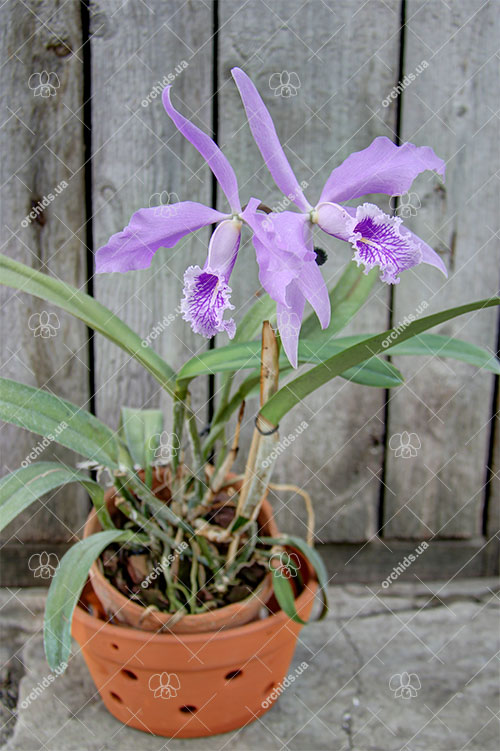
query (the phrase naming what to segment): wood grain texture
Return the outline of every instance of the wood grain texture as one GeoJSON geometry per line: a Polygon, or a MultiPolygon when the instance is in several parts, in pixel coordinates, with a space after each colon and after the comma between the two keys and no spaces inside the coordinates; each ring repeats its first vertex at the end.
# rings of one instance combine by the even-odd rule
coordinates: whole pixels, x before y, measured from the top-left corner
{"type": "MultiPolygon", "coordinates": [[[[210,205],[210,173],[197,151],[176,129],[163,109],[161,98],[164,77],[174,76],[174,104],[188,117],[209,133],[211,129],[211,110],[212,16],[208,4],[176,0],[172,2],[124,3],[116,1],[93,5],[92,29],[93,145],[93,199],[95,247],[99,247],[126,225],[134,211],[163,201],[194,200],[210,205]]],[[[176,369],[188,357],[207,348],[207,340],[195,335],[176,311],[181,299],[183,274],[188,265],[203,263],[207,250],[208,230],[201,230],[194,236],[189,236],[170,250],[160,249],[148,270],[126,274],[105,274],[95,276],[95,296],[109,307],[143,337],[147,337],[157,324],[164,330],[151,344],[176,369]]],[[[170,399],[161,400],[159,386],[122,351],[96,338],[96,403],[98,416],[113,427],[118,425],[120,406],[151,407],[162,403],[166,414],[170,414],[170,399]]],[[[197,406],[202,424],[206,421],[206,383],[199,383],[197,406]]]]}
{"type": "MultiPolygon", "coordinates": [[[[135,209],[181,200],[212,202],[211,174],[197,151],[178,132],[162,108],[160,92],[166,82],[174,83],[174,104],[208,133],[213,127],[238,176],[243,204],[254,194],[270,206],[284,207],[251,136],[230,69],[237,64],[252,76],[271,112],[288,156],[312,203],[333,167],[381,134],[395,140],[397,99],[384,103],[399,78],[401,0],[343,0],[335,3],[293,0],[221,0],[218,4],[217,122],[213,122],[214,4],[203,0],[96,1],[91,4],[92,192],[95,249],[127,224],[135,209]],[[300,81],[290,97],[280,95],[276,77],[294,72],[300,81]]],[[[390,397],[387,439],[406,431],[417,434],[421,447],[413,460],[400,459],[388,445],[383,499],[385,540],[362,558],[362,544],[376,533],[384,454],[384,393],[337,380],[307,399],[283,421],[279,434],[295,438],[279,458],[273,481],[295,483],[311,493],[317,514],[317,542],[346,543],[346,557],[356,554],[350,579],[375,566],[379,548],[393,538],[405,539],[401,552],[420,538],[459,538],[425,557],[424,576],[450,570],[470,554],[470,572],[498,569],[498,549],[481,538],[494,377],[450,360],[399,357],[394,362],[408,376],[406,385],[390,397]]],[[[426,302],[426,313],[498,292],[498,121],[494,114],[498,97],[498,3],[408,0],[403,73],[413,73],[424,60],[429,64],[400,95],[403,140],[430,146],[447,161],[447,185],[426,172],[411,190],[408,225],[441,253],[451,272],[447,282],[430,266],[406,273],[394,292],[394,324],[426,302]]],[[[2,6],[0,79],[5,93],[0,132],[2,151],[1,252],[81,288],[86,282],[83,122],[83,58],[80,2],[9,1],[2,6]],[[22,224],[32,209],[64,180],[69,184],[32,220],[22,224]],[[34,96],[41,83],[51,84],[53,96],[34,96]]],[[[39,300],[0,287],[2,326],[2,374],[89,406],[86,327],[39,300]],[[36,336],[43,312],[58,314],[52,337],[36,336]]],[[[159,325],[151,344],[174,367],[208,346],[178,314],[184,269],[205,260],[209,230],[201,230],[170,250],[160,249],[148,271],[95,277],[95,295],[145,338],[159,325]]],[[[33,505],[3,536],[9,581],[26,582],[33,574],[18,571],[35,551],[64,548],[81,526],[88,504],[84,493],[72,487],[33,505]]],[[[170,399],[161,395],[157,384],[120,350],[97,336],[94,343],[97,416],[116,428],[120,406],[159,406],[170,416],[170,399]]],[[[259,288],[255,251],[246,233],[231,283],[237,320],[247,310],[259,288]]],[[[493,310],[448,323],[441,331],[495,350],[497,313],[493,310]]],[[[3,474],[18,466],[40,439],[8,424],[0,432],[3,474]]],[[[389,289],[380,284],[348,333],[382,330],[389,320],[389,289]]],[[[279,528],[304,535],[305,514],[301,497],[271,491],[279,528]]],[[[485,525],[490,542],[498,538],[500,506],[500,432],[497,426],[492,457],[493,474],[485,525]]],[[[330,255],[322,271],[332,287],[351,254],[348,246],[319,233],[316,240],[330,255]]],[[[257,408],[255,399],[247,404],[238,469],[242,468],[257,408]]],[[[207,415],[208,380],[199,378],[193,389],[201,428],[207,415]]],[[[76,459],[63,449],[48,447],[41,458],[76,459]]],[[[388,210],[390,204],[377,195],[372,200],[388,210]]],[[[343,547],[330,559],[342,562],[343,547]]],[[[217,207],[227,206],[219,190],[217,207]]],[[[389,554],[373,580],[392,559],[389,554]]]]}
{"type": "MultiPolygon", "coordinates": [[[[356,582],[375,583],[380,586],[390,573],[401,564],[407,556],[414,555],[419,542],[411,541],[390,541],[390,546],[375,538],[367,543],[330,543],[318,545],[317,549],[326,566],[331,583],[356,582]]],[[[482,537],[471,540],[435,540],[417,559],[414,564],[401,574],[397,581],[414,581],[415,575],[424,581],[446,580],[451,579],[456,581],[465,577],[499,576],[498,548],[490,541],[487,545],[482,537]]],[[[0,568],[0,587],[49,586],[51,579],[43,579],[30,570],[29,559],[40,552],[40,545],[28,544],[10,544],[5,546],[5,560],[0,568]]],[[[46,544],[42,549],[49,555],[54,554],[60,560],[69,546],[65,544],[46,544]]]]}
{"type": "MultiPolygon", "coordinates": [[[[288,157],[299,180],[310,183],[306,193],[311,203],[317,200],[330,171],[353,151],[366,147],[377,134],[392,137],[395,125],[395,107],[381,108],[381,101],[396,81],[399,49],[399,2],[350,2],[328,3],[292,1],[236,3],[222,0],[220,7],[219,62],[219,140],[239,175],[243,204],[254,194],[270,207],[279,206],[284,198],[276,188],[252,139],[229,69],[238,64],[251,76],[269,108],[288,157]],[[291,97],[276,95],[276,75],[294,72],[301,83],[291,97]]],[[[318,540],[365,540],[375,533],[382,460],[383,412],[384,393],[378,390],[362,389],[338,379],[298,407],[281,423],[280,436],[292,435],[304,419],[309,426],[280,457],[273,478],[277,482],[293,482],[310,492],[316,507],[318,540]]],[[[242,247],[231,283],[239,316],[245,311],[259,285],[254,250],[249,241],[242,247]]],[[[351,329],[352,333],[386,327],[388,291],[380,285],[374,291],[373,299],[351,329]]],[[[305,533],[301,497],[271,493],[281,528],[305,533]]],[[[318,233],[317,244],[329,251],[329,262],[322,267],[329,286],[333,286],[350,255],[348,246],[318,233]]],[[[247,405],[246,426],[240,457],[244,456],[257,404],[247,405]]]]}
{"type": "Polygon", "coordinates": [[[500,425],[499,421],[500,413],[500,391],[497,384],[496,398],[493,408],[492,423],[490,427],[492,431],[491,471],[488,503],[485,515],[485,530],[487,538],[495,538],[497,542],[497,547],[500,553],[500,425]]]}
{"type": "MultiPolygon", "coordinates": [[[[449,5],[409,1],[408,10],[405,73],[413,72],[423,59],[429,66],[403,92],[402,140],[431,145],[447,164],[446,186],[430,172],[421,176],[411,189],[416,213],[407,224],[442,254],[450,273],[446,281],[438,271],[424,266],[406,274],[395,291],[394,321],[401,321],[424,301],[428,303],[427,313],[498,293],[498,189],[497,160],[492,156],[499,153],[499,128],[491,106],[493,92],[499,89],[498,58],[499,13],[497,3],[468,2],[449,5]]],[[[493,383],[493,375],[450,360],[395,358],[395,364],[407,374],[407,383],[391,397],[388,436],[406,431],[417,434],[422,447],[414,459],[397,458],[392,450],[388,452],[385,533],[389,537],[473,537],[481,533],[493,383]]],[[[449,322],[440,331],[484,346],[495,354],[497,311],[493,309],[449,322]]]]}
{"type": "MultiPolygon", "coordinates": [[[[2,252],[36,269],[79,287],[86,285],[86,250],[83,243],[85,215],[83,176],[82,82],[80,4],[73,0],[59,9],[51,2],[8,2],[3,5],[0,29],[2,108],[0,135],[1,147],[1,218],[2,252]],[[34,206],[36,210],[32,220],[28,216],[34,206]],[[45,197],[45,208],[39,204],[45,197]]],[[[44,388],[87,408],[88,392],[87,335],[85,325],[36,298],[1,287],[2,376],[44,388]]],[[[67,542],[80,527],[87,513],[87,495],[73,485],[35,503],[4,531],[2,541],[24,543],[67,542]]],[[[71,452],[53,445],[43,449],[39,437],[11,425],[3,425],[0,434],[3,475],[19,466],[34,448],[44,461],[55,457],[72,464],[76,458],[71,452]]]]}

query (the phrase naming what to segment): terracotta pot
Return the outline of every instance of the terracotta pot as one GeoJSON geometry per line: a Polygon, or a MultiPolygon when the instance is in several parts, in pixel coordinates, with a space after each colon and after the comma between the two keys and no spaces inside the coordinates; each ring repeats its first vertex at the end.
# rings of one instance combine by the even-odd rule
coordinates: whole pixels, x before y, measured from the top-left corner
{"type": "MultiPolygon", "coordinates": [[[[122,723],[146,732],[169,737],[202,737],[233,730],[248,724],[268,710],[283,688],[282,684],[288,673],[300,627],[279,610],[268,617],[239,627],[200,634],[153,634],[135,629],[113,625],[99,619],[99,602],[91,590],[75,610],[73,621],[73,636],[80,645],[85,661],[107,709],[122,723]]],[[[301,572],[305,586],[296,600],[296,609],[304,621],[309,618],[318,587],[308,563],[301,558],[301,572]]],[[[300,680],[294,670],[292,680],[300,680]]]]}
{"type": "MultiPolygon", "coordinates": [[[[172,624],[172,614],[158,611],[150,610],[131,600],[114,587],[101,571],[97,560],[90,569],[90,576],[93,588],[104,608],[106,614],[112,621],[147,631],[155,631],[162,630],[174,633],[195,633],[212,631],[227,628],[234,628],[253,621],[258,617],[260,609],[266,604],[272,593],[272,577],[269,572],[250,596],[238,602],[204,613],[186,616],[172,624]]],[[[258,519],[263,535],[275,536],[279,534],[272,516],[272,509],[268,501],[264,500],[258,519]]],[[[85,525],[83,534],[84,538],[102,530],[94,509],[90,514],[85,525]]],[[[116,493],[113,488],[106,492],[105,499],[109,510],[114,511],[114,500],[116,493]]]]}

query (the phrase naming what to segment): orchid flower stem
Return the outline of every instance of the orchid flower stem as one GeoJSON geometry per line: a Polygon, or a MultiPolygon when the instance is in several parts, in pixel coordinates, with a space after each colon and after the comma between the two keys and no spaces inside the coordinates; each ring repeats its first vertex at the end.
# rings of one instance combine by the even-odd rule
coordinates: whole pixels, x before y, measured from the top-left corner
{"type": "Polygon", "coordinates": [[[235,575],[238,567],[242,564],[247,562],[251,557],[255,549],[258,538],[258,525],[256,521],[252,521],[249,526],[248,531],[248,538],[239,551],[237,557],[233,562],[232,567],[225,573],[230,578],[235,575]]]}
{"type": "Polygon", "coordinates": [[[173,580],[169,561],[170,549],[168,546],[164,546],[163,553],[160,563],[166,584],[166,594],[169,601],[169,605],[174,605],[174,612],[179,611],[184,611],[185,609],[182,603],[177,598],[175,590],[176,586],[173,580]]]}
{"type": "Polygon", "coordinates": [[[194,479],[195,491],[189,502],[189,507],[192,508],[200,503],[203,496],[203,490],[205,485],[204,480],[204,463],[200,439],[196,422],[196,417],[191,408],[190,401],[190,396],[188,393],[186,408],[189,435],[194,467],[194,479]]]}
{"type": "Polygon", "coordinates": [[[190,573],[190,584],[191,590],[192,606],[193,612],[196,607],[196,603],[198,592],[198,571],[199,569],[197,553],[199,554],[200,550],[198,546],[194,540],[191,540],[190,543],[193,553],[191,564],[190,573]]]}
{"type": "Polygon", "coordinates": [[[225,459],[214,473],[210,482],[210,486],[213,493],[216,494],[221,488],[236,459],[239,448],[239,441],[241,425],[243,418],[245,407],[245,402],[242,402],[239,412],[234,436],[231,448],[225,459]]]}
{"type": "Polygon", "coordinates": [[[226,432],[225,427],[221,435],[221,444],[217,452],[217,458],[214,467],[213,472],[210,478],[210,482],[214,476],[216,476],[225,460],[229,449],[228,446],[229,445],[226,436],[226,432]]]}
{"type": "Polygon", "coordinates": [[[213,425],[217,424],[222,417],[230,396],[231,389],[235,374],[236,373],[225,373],[223,377],[221,393],[216,411],[213,417],[212,424],[213,425]]]}
{"type": "Polygon", "coordinates": [[[180,460],[183,430],[185,417],[186,400],[188,396],[188,392],[187,389],[176,390],[173,408],[173,436],[176,443],[176,450],[173,451],[172,462],[173,482],[175,483],[180,460]]]}
{"type": "MultiPolygon", "coordinates": [[[[277,430],[269,434],[269,425],[259,414],[257,419],[238,502],[235,519],[242,517],[252,521],[256,519],[269,482],[274,464],[271,453],[273,444],[278,440],[277,430]]],[[[262,332],[261,367],[260,380],[260,404],[261,408],[278,389],[279,375],[279,348],[277,338],[269,322],[264,320],[262,332]]],[[[226,568],[230,566],[236,556],[241,533],[248,527],[248,521],[232,539],[228,550],[226,568]]]]}

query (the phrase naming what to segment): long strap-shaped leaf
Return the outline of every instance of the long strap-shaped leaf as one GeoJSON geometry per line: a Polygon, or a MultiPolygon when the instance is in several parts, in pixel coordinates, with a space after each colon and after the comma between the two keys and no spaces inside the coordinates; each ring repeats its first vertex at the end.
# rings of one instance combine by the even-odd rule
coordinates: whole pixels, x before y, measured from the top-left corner
{"type": "Polygon", "coordinates": [[[133,357],[152,375],[169,394],[173,396],[175,374],[172,368],[143,340],[119,318],[94,298],[64,282],[60,281],[0,254],[0,283],[33,295],[56,305],[83,321],[91,328],[106,337],[133,357]]]}
{"type": "MultiPolygon", "coordinates": [[[[392,388],[400,385],[404,382],[403,375],[390,363],[375,357],[342,373],[340,377],[365,386],[384,388],[392,388]]],[[[259,371],[253,371],[240,385],[238,389],[233,395],[215,415],[208,435],[203,444],[203,451],[205,459],[209,456],[212,446],[220,436],[228,419],[239,407],[242,401],[259,388],[260,376],[259,371]]],[[[345,347],[332,342],[327,353],[322,349],[320,354],[325,357],[332,352],[342,351],[345,347]]],[[[286,359],[280,366],[280,374],[290,373],[291,367],[286,359]]],[[[299,352],[306,347],[311,351],[312,342],[299,343],[299,352]]],[[[317,354],[312,362],[323,361],[317,354]]],[[[302,361],[299,353],[299,361],[302,361]]]]}
{"type": "Polygon", "coordinates": [[[18,469],[14,472],[0,479],[0,531],[4,529],[10,522],[36,500],[46,493],[66,484],[77,482],[84,486],[90,495],[97,510],[103,528],[114,528],[104,503],[104,490],[99,484],[92,480],[84,473],[54,462],[38,462],[18,469]]]}
{"type": "MultiPolygon", "coordinates": [[[[328,576],[326,568],[321,557],[317,551],[300,538],[288,535],[283,535],[278,538],[264,537],[259,540],[265,544],[287,546],[298,549],[308,560],[314,569],[318,579],[319,589],[319,593],[322,598],[323,606],[317,620],[324,619],[328,611],[328,601],[327,596],[328,576]]],[[[304,625],[304,621],[298,616],[295,606],[295,601],[292,588],[287,578],[283,577],[283,573],[279,568],[273,570],[273,582],[274,592],[280,606],[292,620],[304,625]]]]}
{"type": "MultiPolygon", "coordinates": [[[[256,368],[260,361],[260,341],[228,345],[207,351],[189,360],[181,369],[178,376],[179,382],[187,382],[196,376],[225,371],[236,371],[256,368]]],[[[390,388],[403,383],[403,378],[397,369],[389,363],[376,357],[371,357],[361,366],[348,369],[340,375],[344,378],[365,385],[369,385],[384,388],[390,388]]],[[[308,363],[315,364],[321,363],[333,355],[347,348],[351,343],[346,343],[336,339],[299,340],[298,351],[298,360],[300,364],[308,363]]],[[[283,352],[279,360],[280,374],[290,370],[290,363],[283,352]]]]}
{"type": "Polygon", "coordinates": [[[87,458],[114,469],[118,467],[119,446],[114,433],[103,423],[87,411],[70,402],[55,396],[46,391],[22,384],[9,379],[0,378],[0,419],[17,425],[47,438],[66,447],[87,458]]]}
{"type": "Polygon", "coordinates": [[[70,654],[71,646],[71,624],[74,610],[84,586],[91,566],[105,548],[113,542],[141,541],[142,537],[130,531],[114,529],[96,533],[82,540],[67,551],[55,573],[50,586],[45,609],[44,632],[44,641],[46,657],[52,670],[64,671],[70,654]]]}
{"type": "MultiPolygon", "coordinates": [[[[492,352],[465,341],[444,335],[437,334],[421,333],[402,343],[396,343],[391,346],[391,356],[401,355],[422,356],[435,356],[454,359],[500,375],[500,362],[492,352]]],[[[362,334],[336,338],[334,342],[343,350],[362,341],[367,341],[374,334],[362,334]]],[[[328,349],[330,342],[324,341],[321,336],[308,341],[308,346],[312,347],[320,358],[328,349]]]]}
{"type": "Polygon", "coordinates": [[[392,329],[364,340],[335,355],[287,384],[282,388],[265,404],[260,413],[271,425],[276,426],[285,414],[308,395],[341,373],[373,356],[389,350],[394,344],[403,342],[424,331],[446,321],[469,312],[495,306],[500,304],[500,297],[493,297],[437,313],[414,321],[404,329],[399,331],[392,329]]]}
{"type": "Polygon", "coordinates": [[[458,360],[500,375],[500,362],[495,355],[480,347],[465,341],[437,334],[420,334],[405,342],[395,344],[391,349],[391,355],[398,355],[427,356],[431,355],[458,360]]]}

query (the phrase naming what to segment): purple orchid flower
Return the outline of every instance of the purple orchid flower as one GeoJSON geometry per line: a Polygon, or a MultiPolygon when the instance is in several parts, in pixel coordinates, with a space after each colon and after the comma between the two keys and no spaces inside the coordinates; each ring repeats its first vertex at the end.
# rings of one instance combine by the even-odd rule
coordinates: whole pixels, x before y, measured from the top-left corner
{"type": "Polygon", "coordinates": [[[178,129],[195,147],[206,160],[228,200],[231,210],[229,215],[199,203],[188,201],[179,202],[168,207],[168,212],[158,211],[158,207],[144,208],[134,213],[127,227],[111,237],[107,244],[98,250],[96,256],[96,273],[144,269],[150,266],[154,253],[161,247],[171,248],[183,237],[205,226],[218,223],[209,243],[208,254],[203,269],[198,266],[190,266],[185,273],[184,297],[181,303],[183,318],[189,322],[195,332],[211,338],[218,332],[226,331],[231,339],[235,334],[235,323],[233,319],[224,320],[224,312],[235,308],[230,302],[231,289],[227,284],[234,266],[239,248],[242,222],[242,212],[235,173],[224,155],[212,139],[173,108],[170,97],[170,87],[166,87],[163,93],[164,107],[178,129]]]}
{"type": "Polygon", "coordinates": [[[244,210],[241,206],[236,177],[230,164],[214,141],[175,109],[170,101],[170,86],[163,91],[164,107],[178,129],[193,144],[208,163],[230,205],[231,213],[225,214],[198,203],[188,201],[171,204],[165,213],[156,207],[142,209],[134,213],[127,227],[113,236],[96,254],[96,273],[143,269],[150,266],[154,253],[161,247],[172,247],[184,236],[210,224],[218,223],[209,243],[207,259],[203,267],[190,266],[184,274],[184,297],[181,304],[184,319],[190,323],[193,331],[208,338],[225,330],[231,339],[236,331],[234,319],[224,319],[224,311],[235,309],[230,301],[231,289],[228,284],[239,250],[242,226],[245,222],[262,240],[254,238],[261,284],[277,304],[283,342],[292,364],[297,366],[297,347],[289,347],[290,332],[300,325],[305,299],[309,300],[316,311],[324,328],[329,322],[330,304],[325,283],[315,261],[312,242],[301,237],[298,244],[292,232],[306,229],[297,225],[298,214],[285,212],[280,217],[281,233],[263,228],[265,215],[257,213],[261,201],[253,197],[244,210]],[[287,318],[282,317],[285,310],[290,311],[287,318]],[[289,301],[294,300],[293,311],[289,301]]]}
{"type": "Polygon", "coordinates": [[[366,274],[375,266],[381,267],[381,281],[393,284],[399,283],[399,273],[423,262],[435,266],[447,276],[446,266],[436,252],[422,240],[402,225],[402,218],[387,215],[373,204],[365,203],[355,208],[339,205],[345,202],[373,192],[394,196],[406,193],[417,175],[426,170],[434,170],[444,178],[445,164],[430,147],[418,147],[408,142],[398,147],[385,137],[377,137],[367,149],[352,154],[330,174],[317,205],[313,207],[306,199],[281,146],[271,117],[254,84],[240,68],[233,68],[232,74],[240,93],[255,141],[277,186],[294,202],[301,212],[294,221],[311,227],[316,224],[328,234],[350,243],[355,250],[354,259],[358,265],[364,265],[366,274]]]}

